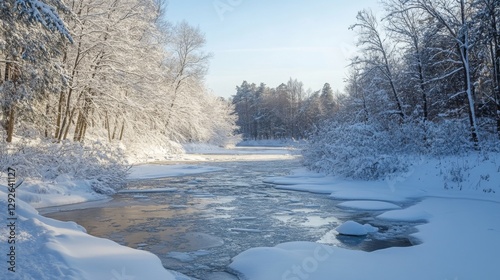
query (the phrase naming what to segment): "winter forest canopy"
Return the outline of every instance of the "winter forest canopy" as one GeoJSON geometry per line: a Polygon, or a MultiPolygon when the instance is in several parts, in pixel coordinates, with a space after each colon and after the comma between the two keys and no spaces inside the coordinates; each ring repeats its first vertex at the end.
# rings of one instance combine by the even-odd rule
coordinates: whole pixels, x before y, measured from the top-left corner
{"type": "Polygon", "coordinates": [[[275,88],[270,88],[262,83],[258,86],[244,81],[241,86],[237,86],[237,92],[232,101],[238,116],[237,124],[240,132],[244,138],[257,140],[260,139],[303,139],[308,138],[310,132],[313,131],[320,122],[329,119],[337,109],[335,108],[336,104],[331,86],[326,82],[321,91],[312,92],[305,92],[303,83],[295,79],[291,79],[285,84],[281,84],[275,88]]]}
{"type": "Polygon", "coordinates": [[[75,156],[97,158],[101,165],[117,166],[122,149],[131,154],[145,153],[145,147],[161,147],[165,153],[175,152],[177,143],[202,141],[224,146],[237,133],[248,139],[309,139],[303,162],[313,169],[354,177],[373,178],[406,168],[400,154],[454,154],[471,150],[497,150],[500,130],[500,3],[495,0],[386,0],[379,2],[384,12],[377,17],[369,10],[360,11],[351,28],[357,36],[358,55],[350,59],[344,92],[334,92],[328,83],[316,91],[306,89],[300,80],[292,79],[275,87],[243,81],[230,103],[208,92],[204,81],[211,55],[204,50],[205,39],[201,30],[185,22],[171,23],[165,16],[166,0],[119,0],[111,1],[89,0],[0,0],[0,81],[1,109],[2,165],[22,164],[23,160],[11,155],[37,153],[54,149],[53,161],[60,163],[49,174],[61,172],[60,158],[71,150],[75,156]]]}
{"type": "Polygon", "coordinates": [[[235,118],[232,107],[228,102],[208,92],[204,84],[204,79],[211,54],[204,52],[205,39],[201,30],[185,22],[171,23],[165,17],[166,1],[158,0],[79,0],[75,1],[57,0],[0,0],[0,89],[2,113],[0,117],[2,142],[12,142],[19,149],[27,149],[31,146],[25,141],[37,140],[73,146],[85,145],[97,141],[104,143],[118,143],[130,153],[141,153],[144,148],[150,146],[162,146],[167,153],[175,150],[175,143],[198,141],[222,145],[233,135],[235,118]]]}
{"type": "Polygon", "coordinates": [[[205,40],[202,31],[183,22],[171,25],[162,15],[166,6],[164,1],[145,1],[141,0],[121,1],[39,1],[28,1],[2,1],[1,65],[2,77],[2,122],[9,143],[12,139],[15,127],[18,134],[29,132],[59,141],[69,139],[82,142],[88,137],[109,140],[142,141],[155,139],[181,141],[208,141],[216,138],[215,133],[231,134],[233,128],[232,119],[227,113],[232,110],[225,102],[207,92],[203,83],[210,55],[203,51],[205,40]]]}
{"type": "Polygon", "coordinates": [[[445,1],[439,0],[385,0],[380,2],[383,12],[378,18],[369,10],[360,11],[351,28],[357,35],[358,55],[351,59],[344,93],[332,95],[329,84],[319,91],[306,94],[301,83],[296,80],[292,80],[273,89],[244,82],[238,89],[233,101],[239,116],[238,123],[244,136],[251,138],[310,138],[310,144],[305,153],[305,164],[314,169],[355,178],[377,178],[406,168],[401,156],[426,154],[435,155],[458,154],[472,150],[498,150],[498,139],[500,135],[500,2],[496,0],[445,1]]]}

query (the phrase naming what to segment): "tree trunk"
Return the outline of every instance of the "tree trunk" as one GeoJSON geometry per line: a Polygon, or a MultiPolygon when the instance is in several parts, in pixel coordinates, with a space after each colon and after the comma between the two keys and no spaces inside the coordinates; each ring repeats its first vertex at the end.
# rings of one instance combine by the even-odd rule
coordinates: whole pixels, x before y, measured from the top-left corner
{"type": "Polygon", "coordinates": [[[495,108],[496,124],[497,134],[500,139],[500,34],[498,30],[497,16],[495,11],[499,8],[498,2],[491,2],[492,6],[490,8],[491,23],[492,37],[492,44],[493,44],[491,52],[492,58],[494,81],[494,95],[496,104],[495,108]]]}
{"type": "Polygon", "coordinates": [[[500,45],[497,44],[496,55],[495,59],[496,71],[496,80],[497,80],[495,97],[496,103],[496,116],[497,132],[499,139],[500,137],[500,45]]]}
{"type": "Polygon", "coordinates": [[[418,62],[418,63],[419,85],[422,93],[423,111],[423,123],[427,122],[428,118],[428,108],[427,95],[425,89],[425,84],[423,71],[422,62],[420,56],[421,55],[417,52],[418,57],[419,55],[418,62]]]}
{"type": "Polygon", "coordinates": [[[105,115],[105,127],[107,130],[108,141],[111,143],[111,131],[109,119],[109,116],[106,110],[105,115]]]}
{"type": "Polygon", "coordinates": [[[59,98],[58,110],[56,122],[56,128],[54,136],[54,138],[59,139],[59,135],[62,128],[61,125],[62,117],[63,113],[64,95],[64,90],[61,90],[59,98]]]}
{"type": "Polygon", "coordinates": [[[120,131],[119,140],[121,141],[123,139],[124,129],[125,123],[125,119],[122,124],[121,130],[120,131]]]}
{"type": "Polygon", "coordinates": [[[463,32],[461,40],[462,41],[457,43],[461,57],[464,71],[464,77],[466,85],[466,90],[469,110],[468,111],[472,141],[474,142],[474,145],[477,149],[479,140],[478,135],[478,130],[475,111],[475,104],[473,88],[470,65],[469,54],[469,50],[470,46],[468,30],[467,23],[465,15],[465,4],[464,0],[460,0],[461,10],[461,16],[463,32]]]}
{"type": "Polygon", "coordinates": [[[10,107],[9,114],[9,118],[7,124],[7,135],[6,142],[11,143],[12,141],[14,131],[15,115],[16,105],[14,104],[13,103],[10,107]]]}
{"type": "Polygon", "coordinates": [[[116,119],[115,117],[115,121],[112,135],[111,139],[114,140],[116,138],[116,134],[118,126],[119,126],[119,123],[118,118],[119,120],[118,116],[116,119]]]}
{"type": "Polygon", "coordinates": [[[79,140],[77,141],[82,142],[84,141],[87,128],[88,124],[87,124],[86,120],[84,120],[83,125],[83,127],[80,132],[79,139],[79,140]]]}
{"type": "MultiPolygon", "coordinates": [[[[50,95],[48,95],[48,98],[46,106],[46,110],[45,115],[48,116],[49,116],[50,112],[50,95]]],[[[48,138],[49,136],[49,123],[51,122],[47,121],[45,128],[45,132],[44,134],[45,138],[48,138]]]]}
{"type": "Polygon", "coordinates": [[[80,132],[83,128],[83,118],[82,113],[83,112],[79,111],[76,123],[73,137],[73,141],[75,141],[75,142],[80,140],[79,138],[80,132]]]}
{"type": "Polygon", "coordinates": [[[68,139],[67,138],[68,132],[69,134],[69,129],[73,121],[74,116],[77,109],[75,106],[71,111],[70,116],[69,114],[69,119],[68,124],[65,128],[64,130],[64,134],[62,138],[64,140],[68,139]]]}

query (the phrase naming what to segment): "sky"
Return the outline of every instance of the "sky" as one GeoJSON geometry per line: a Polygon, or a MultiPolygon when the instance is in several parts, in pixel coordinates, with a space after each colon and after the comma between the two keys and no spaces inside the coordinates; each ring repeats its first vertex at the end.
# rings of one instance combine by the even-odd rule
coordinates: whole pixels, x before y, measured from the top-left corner
{"type": "Polygon", "coordinates": [[[305,89],[319,90],[328,82],[334,90],[343,90],[349,59],[356,52],[355,41],[355,32],[348,28],[355,23],[357,12],[369,7],[377,13],[377,0],[266,0],[169,0],[166,15],[168,20],[174,23],[184,20],[194,26],[198,26],[205,35],[207,42],[204,50],[212,54],[209,71],[206,78],[207,87],[216,95],[228,98],[236,93],[236,87],[245,81],[258,84],[262,82],[271,87],[276,87],[292,78],[303,82],[305,89]]]}

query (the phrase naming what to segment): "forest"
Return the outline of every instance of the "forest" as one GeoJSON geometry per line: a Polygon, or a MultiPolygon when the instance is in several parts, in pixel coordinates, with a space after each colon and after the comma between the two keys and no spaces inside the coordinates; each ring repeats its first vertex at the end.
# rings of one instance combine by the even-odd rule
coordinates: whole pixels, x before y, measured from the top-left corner
{"type": "Polygon", "coordinates": [[[430,0],[386,0],[379,2],[383,12],[376,14],[369,10],[360,11],[350,27],[357,37],[357,53],[350,59],[343,92],[334,92],[328,83],[318,90],[306,90],[302,82],[294,78],[275,87],[245,81],[236,88],[236,94],[227,101],[210,92],[204,82],[211,55],[204,50],[205,38],[201,30],[184,22],[172,23],[165,18],[166,0],[69,1],[5,0],[1,2],[0,56],[1,136],[5,144],[0,147],[3,165],[25,165],[28,174],[49,177],[71,166],[60,162],[72,162],[72,157],[94,159],[101,166],[119,167],[123,153],[139,158],[148,158],[148,146],[167,154],[178,152],[178,143],[205,142],[222,146],[234,140],[237,133],[246,139],[308,139],[308,145],[304,153],[304,164],[315,170],[362,178],[377,178],[405,168],[403,155],[444,155],[475,151],[497,151],[500,130],[500,3],[494,0],[452,1],[430,0]],[[27,159],[50,150],[51,160],[39,159],[39,165],[54,161],[53,170],[41,175],[35,160],[27,159]]]}
{"type": "Polygon", "coordinates": [[[39,173],[35,158],[41,158],[37,154],[53,151],[40,164],[51,165],[56,169],[48,173],[60,173],[66,167],[65,160],[71,161],[71,155],[91,163],[93,158],[102,165],[116,166],[123,156],[117,152],[123,150],[137,157],[146,157],[147,147],[163,148],[164,153],[175,153],[179,142],[206,142],[222,146],[230,139],[236,126],[232,105],[209,91],[204,82],[211,55],[205,51],[205,37],[201,30],[184,22],[172,23],[165,19],[166,0],[115,0],[111,1],[91,0],[1,0],[0,5],[0,125],[2,166],[26,166],[26,175],[50,176],[39,173]],[[32,161],[29,165],[22,161],[32,161]]]}
{"type": "Polygon", "coordinates": [[[244,81],[241,86],[237,86],[237,93],[233,96],[232,101],[238,116],[237,124],[239,128],[238,132],[246,139],[259,140],[266,139],[307,139],[310,132],[314,130],[321,122],[331,118],[336,110],[336,104],[334,94],[330,84],[326,83],[320,91],[311,92],[311,90],[306,91],[302,82],[291,78],[286,84],[282,83],[277,88],[269,88],[263,83],[257,86],[244,81]]]}
{"type": "Polygon", "coordinates": [[[498,151],[500,132],[500,2],[495,0],[453,1],[429,0],[385,0],[380,3],[383,12],[376,15],[370,10],[360,11],[350,28],[357,36],[357,55],[351,58],[344,92],[332,94],[330,85],[326,84],[320,91],[305,91],[302,83],[292,80],[273,89],[243,82],[232,99],[239,116],[238,122],[244,137],[257,139],[268,138],[309,138],[309,144],[304,154],[304,161],[311,169],[351,177],[369,179],[378,178],[407,168],[404,156],[430,155],[435,156],[458,155],[471,151],[498,151]]]}

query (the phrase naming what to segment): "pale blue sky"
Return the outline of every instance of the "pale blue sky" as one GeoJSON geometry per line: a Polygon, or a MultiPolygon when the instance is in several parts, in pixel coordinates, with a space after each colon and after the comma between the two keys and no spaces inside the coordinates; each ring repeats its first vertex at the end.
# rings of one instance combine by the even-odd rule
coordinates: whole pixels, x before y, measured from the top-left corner
{"type": "Polygon", "coordinates": [[[235,87],[245,81],[257,83],[263,82],[272,88],[282,83],[286,83],[291,76],[303,82],[306,89],[319,90],[326,81],[331,84],[333,89],[342,90],[348,59],[355,50],[355,33],[347,28],[354,23],[357,12],[364,8],[371,8],[376,12],[377,0],[352,0],[346,1],[334,0],[169,0],[166,17],[174,23],[184,19],[192,25],[197,26],[204,32],[207,40],[206,51],[213,53],[206,81],[208,86],[216,95],[227,97],[235,94],[235,87]]]}

